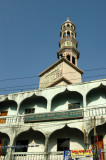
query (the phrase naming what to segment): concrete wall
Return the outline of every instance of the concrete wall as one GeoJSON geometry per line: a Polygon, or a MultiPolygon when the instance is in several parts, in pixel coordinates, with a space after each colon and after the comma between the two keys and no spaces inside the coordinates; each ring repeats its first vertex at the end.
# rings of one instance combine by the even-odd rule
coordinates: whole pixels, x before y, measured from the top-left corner
{"type": "Polygon", "coordinates": [[[66,128],[59,130],[55,131],[51,136],[49,142],[49,151],[53,152],[57,151],[57,139],[68,138],[70,138],[70,148],[71,150],[78,149],[84,149],[85,145],[84,144],[83,138],[84,139],[83,133],[77,129],[71,128],[66,127],[66,128]]]}
{"type": "Polygon", "coordinates": [[[3,111],[8,111],[8,114],[6,115],[15,115],[17,110],[17,104],[13,101],[11,101],[7,100],[9,101],[5,101],[1,103],[0,104],[0,112],[3,111]]]}
{"type": "Polygon", "coordinates": [[[102,105],[106,104],[106,93],[105,86],[103,89],[99,88],[91,90],[88,94],[87,97],[87,105],[89,106],[98,105],[102,105]]]}
{"type": "Polygon", "coordinates": [[[72,83],[78,83],[82,82],[81,73],[77,71],[75,70],[77,69],[75,69],[65,62],[63,62],[63,76],[67,79],[72,83]]]}
{"type": "Polygon", "coordinates": [[[35,113],[43,113],[47,111],[47,102],[45,98],[41,97],[34,97],[32,98],[33,97],[29,98],[24,101],[23,102],[20,107],[19,114],[25,114],[25,109],[31,108],[29,109],[34,108],[35,108],[35,113]]]}
{"type": "Polygon", "coordinates": [[[44,136],[41,132],[30,130],[29,131],[23,132],[19,135],[17,137],[15,141],[16,144],[17,140],[29,140],[28,146],[29,145],[38,145],[38,147],[29,147],[27,151],[28,152],[44,152],[45,137],[44,136]]]}
{"type": "Polygon", "coordinates": [[[52,101],[52,105],[51,110],[53,111],[68,110],[68,104],[76,103],[80,103],[80,108],[84,107],[83,106],[83,102],[82,97],[79,93],[75,92],[63,92],[65,93],[61,93],[56,96],[52,101]]]}

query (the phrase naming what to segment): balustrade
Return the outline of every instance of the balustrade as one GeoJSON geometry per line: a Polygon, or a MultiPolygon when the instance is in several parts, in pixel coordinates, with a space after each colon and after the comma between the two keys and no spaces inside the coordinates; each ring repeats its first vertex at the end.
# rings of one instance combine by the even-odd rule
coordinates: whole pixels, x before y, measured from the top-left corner
{"type": "MultiPolygon", "coordinates": [[[[106,114],[106,106],[101,106],[103,107],[99,106],[101,107],[97,106],[98,107],[94,106],[87,106],[86,108],[81,108],[78,110],[82,110],[83,109],[84,111],[84,116],[85,118],[95,116],[105,116],[106,114]]],[[[18,124],[16,125],[20,124],[22,125],[23,124],[24,124],[25,115],[16,115],[18,116],[14,115],[16,116],[0,116],[0,125],[9,125],[12,124],[10,125],[18,124]]],[[[78,109],[70,109],[71,112],[71,110],[74,111],[78,109]]]]}
{"type": "MultiPolygon", "coordinates": [[[[38,152],[34,153],[22,152],[24,153],[14,152],[16,153],[12,153],[12,160],[23,160],[21,159],[26,160],[30,160],[28,159],[33,160],[44,160],[45,158],[46,153],[42,152],[40,154],[39,152],[37,153],[38,152]]],[[[51,160],[63,160],[64,153],[62,152],[52,152],[47,154],[49,155],[47,156],[48,158],[46,159],[51,160]]]]}
{"type": "Polygon", "coordinates": [[[105,116],[106,114],[106,106],[104,107],[89,107],[89,105],[85,111],[85,117],[99,116],[105,116]]]}
{"type": "Polygon", "coordinates": [[[12,160],[23,160],[21,159],[26,160],[44,160],[45,153],[44,155],[43,151],[42,153],[34,153],[22,152],[24,153],[20,152],[22,153],[12,153],[12,160]]]}

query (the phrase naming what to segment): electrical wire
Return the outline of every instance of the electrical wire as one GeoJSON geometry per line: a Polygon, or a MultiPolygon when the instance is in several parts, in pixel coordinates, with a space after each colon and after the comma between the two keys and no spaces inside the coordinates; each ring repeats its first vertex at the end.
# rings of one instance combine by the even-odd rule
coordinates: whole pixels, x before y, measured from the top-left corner
{"type": "MultiPolygon", "coordinates": [[[[6,90],[4,89],[11,88],[24,87],[31,86],[40,85],[38,84],[34,83],[36,84],[25,85],[21,86],[9,86],[11,87],[0,88],[0,91],[10,91],[19,90],[32,89],[36,89],[34,88],[26,88],[16,89],[10,90],[6,90]]],[[[86,78],[98,77],[102,76],[106,76],[106,74],[101,74],[103,75],[99,75],[95,76],[96,75],[93,76],[83,77],[83,79],[86,78]]],[[[48,82],[40,83],[41,84],[48,84],[54,81],[50,81],[47,83],[48,82]]],[[[75,79],[69,79],[72,80],[77,80],[82,78],[77,78],[75,79]]]]}
{"type": "MultiPolygon", "coordinates": [[[[25,79],[36,78],[34,77],[39,78],[39,76],[29,76],[27,77],[22,77],[12,78],[4,79],[0,79],[0,81],[9,81],[14,80],[25,79]]],[[[101,70],[105,70],[106,68],[96,68],[92,69],[85,70],[83,71],[89,72],[90,71],[101,70]]],[[[66,72],[62,74],[76,73],[77,72],[66,72]]],[[[54,74],[56,74],[55,72],[54,74]]]]}

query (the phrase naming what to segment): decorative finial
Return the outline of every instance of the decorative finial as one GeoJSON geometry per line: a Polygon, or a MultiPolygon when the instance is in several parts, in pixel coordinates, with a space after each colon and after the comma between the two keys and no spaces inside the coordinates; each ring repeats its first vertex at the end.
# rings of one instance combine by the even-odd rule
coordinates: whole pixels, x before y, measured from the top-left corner
{"type": "Polygon", "coordinates": [[[69,17],[67,17],[67,20],[69,20],[69,17]]]}

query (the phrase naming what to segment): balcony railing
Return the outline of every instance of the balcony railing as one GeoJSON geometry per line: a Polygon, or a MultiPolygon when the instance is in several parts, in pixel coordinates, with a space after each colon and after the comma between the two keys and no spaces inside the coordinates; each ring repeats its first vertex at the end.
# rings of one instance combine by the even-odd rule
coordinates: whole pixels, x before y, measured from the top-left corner
{"type": "Polygon", "coordinates": [[[14,124],[18,124],[22,123],[20,124],[24,123],[24,115],[20,115],[16,116],[0,116],[0,125],[1,125],[4,124],[2,125],[14,124]]]}
{"type": "MultiPolygon", "coordinates": [[[[98,106],[100,107],[96,106],[87,106],[86,108],[73,109],[67,110],[70,111],[71,114],[71,111],[79,111],[77,110],[81,111],[83,109],[84,111],[84,116],[85,118],[95,116],[101,116],[105,117],[106,115],[106,105],[104,106],[98,106]]],[[[13,125],[20,124],[22,125],[25,124],[25,116],[27,115],[16,115],[14,116],[0,116],[0,125],[11,125],[9,124],[13,125]]],[[[52,112],[54,114],[56,113],[57,114],[58,112],[52,112]]],[[[61,113],[66,113],[63,111],[61,111],[61,113]]],[[[41,115],[39,114],[32,114],[35,115],[41,115]]],[[[51,113],[51,112],[47,112],[49,113],[47,114],[51,113]]]]}
{"type": "Polygon", "coordinates": [[[23,160],[21,159],[26,160],[47,160],[45,159],[52,160],[63,160],[64,154],[63,152],[51,152],[47,154],[43,152],[37,152],[39,153],[35,152],[37,153],[28,152],[30,153],[26,152],[14,152],[16,153],[12,153],[12,160],[23,160]]]}
{"type": "Polygon", "coordinates": [[[106,106],[101,107],[100,105],[100,107],[92,106],[90,107],[89,105],[85,110],[85,117],[99,116],[106,116],[106,106]]]}

